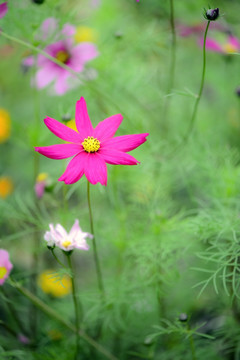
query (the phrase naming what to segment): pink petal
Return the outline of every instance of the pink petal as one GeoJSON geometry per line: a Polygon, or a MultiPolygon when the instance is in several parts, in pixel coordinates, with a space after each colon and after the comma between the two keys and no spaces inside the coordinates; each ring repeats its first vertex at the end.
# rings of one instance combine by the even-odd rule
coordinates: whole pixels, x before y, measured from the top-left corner
{"type": "MultiPolygon", "coordinates": [[[[206,40],[206,49],[209,50],[210,50],[222,53],[223,52],[222,48],[215,40],[208,38],[206,40]]],[[[200,41],[200,46],[203,46],[204,42],[204,41],[202,38],[200,41]]]]}
{"type": "Polygon", "coordinates": [[[95,45],[91,43],[86,42],[82,42],[84,43],[79,44],[72,49],[71,53],[72,57],[75,57],[78,61],[80,63],[84,65],[87,62],[97,57],[99,54],[95,45]]]}
{"type": "Polygon", "coordinates": [[[76,219],[73,226],[72,227],[69,233],[69,237],[70,236],[73,238],[78,235],[78,232],[81,232],[82,234],[82,231],[79,225],[79,220],[76,219]]]}
{"type": "Polygon", "coordinates": [[[121,151],[128,152],[136,148],[142,144],[147,140],[146,137],[150,134],[146,133],[142,133],[144,134],[139,134],[127,135],[116,137],[109,139],[101,143],[101,149],[109,148],[121,151]]]}
{"type": "Polygon", "coordinates": [[[22,64],[26,66],[30,66],[29,67],[34,65],[34,57],[32,56],[28,56],[30,57],[27,57],[22,60],[22,64]]]}
{"type": "Polygon", "coordinates": [[[62,95],[66,93],[68,91],[69,87],[68,82],[67,84],[67,79],[68,79],[70,75],[68,71],[66,71],[63,69],[64,71],[61,72],[61,74],[59,74],[56,80],[54,88],[56,92],[57,95],[62,95]]]}
{"type": "Polygon", "coordinates": [[[0,4],[0,18],[3,18],[6,14],[8,10],[8,7],[7,2],[3,2],[5,3],[0,4]]]}
{"type": "Polygon", "coordinates": [[[98,123],[98,124],[94,130],[94,137],[95,137],[101,142],[110,138],[114,136],[114,135],[121,123],[123,119],[123,117],[121,114],[117,114],[117,115],[110,116],[110,117],[98,123]]]}
{"type": "Polygon", "coordinates": [[[100,149],[99,153],[104,161],[109,164],[116,165],[136,165],[141,162],[138,161],[132,156],[121,151],[110,149],[100,149]]]}
{"type": "Polygon", "coordinates": [[[74,156],[75,155],[81,151],[83,151],[81,146],[78,144],[56,144],[58,145],[53,145],[42,147],[35,147],[35,151],[36,151],[45,156],[49,158],[56,159],[63,159],[74,156]]]}
{"type": "Polygon", "coordinates": [[[66,238],[68,234],[67,233],[63,226],[61,224],[57,224],[55,228],[55,230],[57,234],[62,239],[66,238]]]}
{"type": "Polygon", "coordinates": [[[229,44],[236,48],[236,51],[240,49],[240,42],[237,38],[233,36],[229,36],[229,44]]]}
{"type": "Polygon", "coordinates": [[[81,142],[81,138],[79,134],[75,131],[63,124],[52,118],[48,117],[44,119],[44,122],[47,127],[48,127],[50,131],[60,138],[66,141],[75,143],[79,144],[81,142]]]}
{"type": "Polygon", "coordinates": [[[36,85],[38,89],[41,89],[45,87],[49,84],[56,78],[57,74],[57,72],[55,71],[50,62],[50,64],[44,65],[46,66],[37,71],[36,76],[36,85]]]}
{"type": "Polygon", "coordinates": [[[51,17],[49,18],[48,18],[44,21],[43,22],[41,26],[41,39],[44,40],[48,38],[46,37],[51,37],[53,35],[57,28],[57,20],[55,18],[51,17]]]}
{"type": "Polygon", "coordinates": [[[83,139],[93,135],[93,128],[88,114],[87,107],[85,100],[82,96],[78,102],[77,100],[76,107],[75,119],[76,121],[76,126],[81,137],[81,139],[83,139]]]}
{"type": "Polygon", "coordinates": [[[62,175],[58,180],[59,181],[64,181],[66,185],[67,184],[72,184],[76,182],[83,176],[84,172],[84,167],[87,155],[85,151],[83,151],[74,157],[69,163],[65,171],[62,175]]]}
{"type": "Polygon", "coordinates": [[[85,170],[84,168],[85,175],[90,183],[95,184],[99,182],[103,185],[107,186],[107,168],[105,162],[100,154],[96,153],[89,153],[88,155],[87,153],[87,158],[85,164],[85,170]]]}
{"type": "Polygon", "coordinates": [[[70,24],[65,24],[62,30],[62,34],[66,37],[69,37],[74,35],[76,31],[76,28],[70,24]]]}

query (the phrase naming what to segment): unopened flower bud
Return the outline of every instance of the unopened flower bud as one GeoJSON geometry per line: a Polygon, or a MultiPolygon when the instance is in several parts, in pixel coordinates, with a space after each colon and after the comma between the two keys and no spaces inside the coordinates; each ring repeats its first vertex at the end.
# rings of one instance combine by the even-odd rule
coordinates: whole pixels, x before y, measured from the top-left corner
{"type": "Polygon", "coordinates": [[[179,316],[179,321],[184,322],[186,322],[188,319],[188,317],[186,313],[181,313],[179,316]]]}
{"type": "Polygon", "coordinates": [[[214,8],[216,9],[209,9],[204,11],[204,15],[205,19],[210,20],[208,21],[213,21],[217,20],[217,19],[219,16],[219,8],[214,8]]]}

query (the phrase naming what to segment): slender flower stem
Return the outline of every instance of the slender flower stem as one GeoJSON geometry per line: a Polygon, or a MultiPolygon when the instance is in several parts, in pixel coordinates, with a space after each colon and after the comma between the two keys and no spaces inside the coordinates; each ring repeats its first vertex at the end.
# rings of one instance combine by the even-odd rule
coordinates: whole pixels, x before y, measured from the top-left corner
{"type": "Polygon", "coordinates": [[[189,128],[187,133],[184,138],[184,142],[186,143],[194,127],[196,116],[198,108],[199,101],[200,101],[204,85],[205,76],[206,64],[206,40],[209,27],[210,23],[210,21],[208,21],[205,31],[204,37],[203,52],[203,62],[202,75],[200,87],[198,95],[196,99],[192,115],[190,122],[189,128]]]}
{"type": "MultiPolygon", "coordinates": [[[[40,242],[39,235],[36,228],[34,233],[33,240],[33,257],[32,261],[34,265],[35,271],[30,280],[30,288],[33,293],[37,295],[37,275],[39,271],[39,252],[40,242]]],[[[34,143],[37,139],[39,131],[38,130],[40,122],[40,108],[39,95],[36,88],[34,88],[33,93],[34,97],[33,101],[34,105],[34,114],[35,120],[34,127],[34,138],[30,140],[34,143]]],[[[32,306],[29,307],[30,315],[29,317],[31,334],[35,339],[37,334],[37,328],[38,316],[36,307],[32,306]]],[[[34,151],[33,156],[33,186],[35,183],[37,177],[39,173],[39,154],[34,151]]],[[[37,60],[35,56],[33,71],[36,72],[37,60]]],[[[36,197],[34,193],[35,199],[35,204],[38,208],[38,202],[36,197]]],[[[34,185],[33,188],[34,190],[34,185]]]]}
{"type": "Polygon", "coordinates": [[[64,268],[66,268],[66,266],[59,260],[54,251],[55,250],[51,248],[50,250],[51,250],[53,256],[58,263],[60,265],[64,268]]]}
{"type": "Polygon", "coordinates": [[[97,248],[96,240],[94,234],[94,229],[92,211],[91,207],[90,194],[90,184],[88,180],[87,182],[87,194],[88,202],[89,216],[91,233],[93,236],[93,247],[94,259],[96,268],[98,283],[99,290],[103,299],[105,298],[105,294],[103,282],[102,278],[102,274],[100,264],[98,255],[97,248]]]}
{"type": "Polygon", "coordinates": [[[85,340],[85,341],[93,347],[99,352],[104,355],[107,359],[112,360],[118,360],[115,356],[110,353],[102,346],[93,339],[86,334],[83,330],[79,330],[77,333],[77,329],[72,324],[62,317],[62,315],[57,312],[28,290],[23,287],[18,283],[10,279],[10,284],[15,288],[24,296],[28,299],[37,307],[48,316],[59,322],[71,331],[78,334],[78,336],[85,340]]]}
{"type": "Polygon", "coordinates": [[[76,360],[78,359],[79,349],[79,337],[78,335],[80,327],[80,316],[82,320],[82,316],[83,312],[81,305],[81,317],[80,315],[79,308],[80,302],[79,302],[77,297],[76,290],[75,278],[72,264],[71,257],[71,253],[66,253],[65,251],[65,254],[67,258],[69,268],[71,272],[72,291],[72,295],[74,304],[75,312],[75,318],[76,334],[76,345],[75,358],[76,360]]]}
{"type": "Polygon", "coordinates": [[[12,304],[11,300],[9,298],[8,293],[7,295],[6,291],[2,285],[0,288],[6,300],[7,301],[5,301],[9,309],[10,314],[12,315],[15,321],[18,326],[19,330],[24,334],[26,334],[26,331],[22,323],[19,318],[17,313],[13,305],[12,304]]]}
{"type": "Polygon", "coordinates": [[[170,0],[170,15],[171,35],[171,56],[170,60],[169,77],[167,91],[167,95],[165,99],[163,110],[163,116],[165,125],[167,122],[166,120],[169,107],[170,103],[170,96],[169,96],[173,88],[174,84],[175,75],[176,59],[176,33],[174,17],[174,0],[170,0]]]}

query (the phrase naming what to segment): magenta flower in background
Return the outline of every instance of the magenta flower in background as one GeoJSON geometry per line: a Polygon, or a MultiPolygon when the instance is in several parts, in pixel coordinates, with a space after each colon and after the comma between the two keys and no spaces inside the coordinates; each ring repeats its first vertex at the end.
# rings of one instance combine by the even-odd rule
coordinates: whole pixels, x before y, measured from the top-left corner
{"type": "MultiPolygon", "coordinates": [[[[240,41],[235,37],[231,35],[229,35],[223,42],[217,41],[213,39],[209,38],[206,39],[206,48],[207,50],[217,52],[228,55],[236,52],[240,51],[240,41]]],[[[200,41],[200,45],[203,46],[203,44],[204,40],[202,38],[200,41]]]]}
{"type": "Polygon", "coordinates": [[[147,133],[113,137],[121,123],[123,118],[121,114],[114,115],[102,121],[94,129],[91,123],[87,110],[86,102],[82,96],[76,104],[76,113],[75,115],[77,132],[54,119],[47,117],[44,121],[46,126],[58,137],[68,142],[67,144],[61,144],[42,147],[35,147],[35,150],[47,157],[54,159],[62,159],[74,156],[67,166],[66,170],[58,180],[63,181],[67,184],[72,184],[78,181],[84,174],[89,182],[93,184],[100,183],[107,186],[107,168],[106,163],[116,165],[137,165],[139,162],[132,156],[126,153],[136,148],[146,141],[147,133]]]}
{"type": "Polygon", "coordinates": [[[75,219],[75,222],[68,234],[65,229],[58,223],[54,228],[53,224],[49,224],[50,230],[44,234],[44,238],[47,242],[47,246],[51,248],[56,246],[65,251],[70,251],[76,249],[85,250],[89,250],[89,247],[86,241],[86,237],[92,239],[93,235],[82,231],[79,225],[79,221],[75,219]]]}
{"type": "MultiPolygon", "coordinates": [[[[76,28],[70,24],[65,24],[60,32],[58,30],[58,21],[54,18],[47,18],[42,24],[39,31],[38,39],[43,40],[50,39],[55,41],[44,48],[44,51],[60,62],[66,65],[76,72],[79,73],[84,72],[86,63],[87,63],[95,58],[99,55],[97,48],[93,43],[85,42],[76,45],[74,42],[74,35],[76,31],[76,28]]],[[[54,84],[54,93],[58,95],[62,95],[75,86],[74,81],[77,78],[67,70],[41,54],[38,54],[36,61],[32,55],[23,60],[22,65],[28,67],[33,66],[35,62],[38,68],[33,84],[39,89],[44,88],[50,84],[54,84]]]]}
{"type": "Polygon", "coordinates": [[[3,284],[8,277],[11,270],[13,266],[10,261],[9,259],[9,255],[7,251],[3,249],[0,249],[0,285],[4,285],[3,284]]]}
{"type": "Polygon", "coordinates": [[[4,17],[6,14],[8,10],[8,6],[7,2],[3,2],[5,3],[0,4],[0,19],[4,17]]]}
{"type": "MultiPolygon", "coordinates": [[[[69,67],[76,72],[82,72],[86,63],[98,56],[98,52],[94,44],[85,42],[74,46],[72,39],[65,39],[49,45],[43,50],[47,53],[69,67]]],[[[62,95],[68,91],[71,87],[70,81],[75,77],[67,70],[40,54],[39,54],[37,58],[37,65],[39,69],[36,74],[36,78],[35,79],[37,88],[41,89],[53,82],[55,91],[57,95],[62,95]]]]}

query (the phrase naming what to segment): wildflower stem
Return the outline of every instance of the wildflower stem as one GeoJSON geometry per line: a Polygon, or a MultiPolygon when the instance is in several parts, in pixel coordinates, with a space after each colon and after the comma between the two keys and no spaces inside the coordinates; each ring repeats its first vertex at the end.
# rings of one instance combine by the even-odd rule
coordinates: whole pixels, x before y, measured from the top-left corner
{"type": "Polygon", "coordinates": [[[170,96],[169,96],[173,88],[174,84],[175,75],[176,55],[176,33],[174,17],[174,0],[170,0],[170,15],[171,35],[172,39],[171,40],[171,53],[170,62],[169,77],[167,89],[167,95],[165,99],[163,110],[163,116],[164,122],[166,125],[167,121],[166,120],[169,107],[170,103],[170,96]]]}
{"type": "Polygon", "coordinates": [[[53,256],[58,263],[59,264],[64,268],[66,268],[66,266],[59,260],[54,251],[55,250],[51,248],[50,250],[51,250],[53,256]]]}
{"type": "MultiPolygon", "coordinates": [[[[72,295],[74,304],[75,312],[75,316],[76,336],[76,345],[75,358],[76,360],[78,359],[79,349],[79,337],[78,335],[80,327],[80,316],[79,307],[80,303],[78,300],[76,292],[75,276],[74,273],[71,258],[71,253],[66,253],[65,251],[65,254],[67,258],[69,268],[71,273],[72,291],[72,295]]],[[[82,318],[82,313],[83,315],[82,307],[81,305],[81,320],[82,318]]]]}
{"type": "Polygon", "coordinates": [[[205,31],[204,37],[203,50],[203,62],[202,75],[200,87],[199,92],[196,99],[192,115],[190,122],[189,128],[187,134],[185,135],[184,142],[186,143],[194,127],[196,116],[198,108],[199,101],[200,101],[204,85],[205,76],[206,64],[206,40],[209,27],[210,23],[210,21],[208,21],[205,31]]]}
{"type": "Polygon", "coordinates": [[[11,301],[10,298],[6,292],[6,290],[1,285],[1,290],[5,298],[5,302],[7,305],[10,313],[13,317],[15,321],[18,326],[19,330],[24,334],[26,334],[26,332],[25,328],[24,328],[22,323],[19,318],[17,312],[15,310],[14,306],[13,306],[11,301]]]}
{"type": "MultiPolygon", "coordinates": [[[[190,334],[189,339],[190,346],[192,355],[192,360],[197,360],[196,355],[195,346],[193,336],[194,335],[190,334]]],[[[191,328],[190,330],[190,326],[188,322],[187,324],[187,328],[190,333],[191,328]]]]}
{"type": "Polygon", "coordinates": [[[93,339],[86,334],[83,330],[79,330],[77,333],[77,329],[72,324],[62,317],[63,316],[50,307],[40,299],[29,291],[29,290],[23,287],[18,283],[10,279],[10,284],[24,296],[28,299],[37,307],[43,312],[50,317],[57,321],[63,325],[71,331],[78,334],[79,338],[80,337],[106,357],[107,359],[112,360],[118,360],[115,356],[110,353],[102,346],[93,339]]]}
{"type": "Polygon", "coordinates": [[[93,247],[94,259],[96,268],[98,283],[99,290],[103,299],[105,296],[104,286],[103,283],[101,269],[98,255],[97,248],[96,240],[94,234],[94,229],[92,211],[91,207],[90,194],[90,184],[88,180],[87,183],[87,191],[88,205],[89,213],[90,225],[91,233],[93,236],[93,247]]]}

